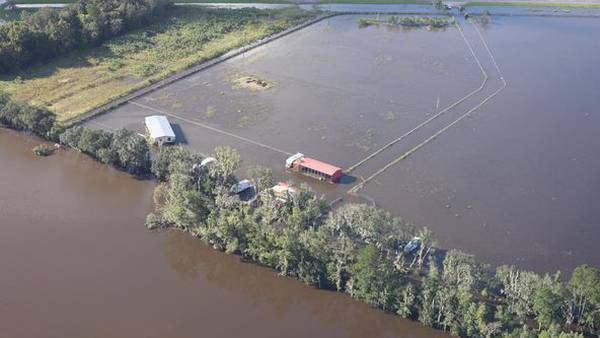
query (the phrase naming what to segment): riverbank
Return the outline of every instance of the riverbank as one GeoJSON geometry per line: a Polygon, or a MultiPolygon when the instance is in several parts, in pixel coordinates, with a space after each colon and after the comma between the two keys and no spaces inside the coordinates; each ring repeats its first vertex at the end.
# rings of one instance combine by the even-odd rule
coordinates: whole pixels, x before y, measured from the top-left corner
{"type": "Polygon", "coordinates": [[[178,231],[148,232],[143,226],[146,214],[151,211],[154,182],[133,179],[128,175],[98,163],[75,151],[59,150],[54,156],[39,158],[31,153],[31,148],[41,140],[0,128],[0,221],[0,265],[2,269],[0,307],[3,337],[81,338],[93,332],[103,337],[122,338],[146,338],[154,335],[177,338],[210,337],[289,338],[370,338],[449,338],[447,334],[381,312],[346,296],[305,286],[289,278],[282,278],[271,270],[243,262],[236,256],[223,254],[188,235],[178,231]]]}

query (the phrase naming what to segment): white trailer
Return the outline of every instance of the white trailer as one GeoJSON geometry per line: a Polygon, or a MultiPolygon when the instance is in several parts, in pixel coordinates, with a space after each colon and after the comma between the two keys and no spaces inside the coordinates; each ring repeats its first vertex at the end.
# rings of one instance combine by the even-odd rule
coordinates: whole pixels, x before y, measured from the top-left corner
{"type": "Polygon", "coordinates": [[[168,143],[173,143],[177,140],[174,132],[166,116],[158,115],[153,116],[149,116],[145,118],[145,126],[147,131],[151,138],[153,143],[160,145],[168,143]]]}

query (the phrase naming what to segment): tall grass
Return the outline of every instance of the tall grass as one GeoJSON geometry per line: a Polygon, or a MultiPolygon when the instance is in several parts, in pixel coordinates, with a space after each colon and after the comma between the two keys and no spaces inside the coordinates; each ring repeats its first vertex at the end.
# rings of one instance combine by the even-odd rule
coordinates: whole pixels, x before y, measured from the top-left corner
{"type": "Polygon", "coordinates": [[[59,120],[66,120],[77,116],[114,98],[157,81],[169,75],[203,61],[223,54],[230,50],[298,24],[317,15],[295,8],[272,10],[242,9],[237,10],[221,9],[212,9],[195,6],[176,6],[170,15],[147,27],[110,40],[97,47],[60,57],[46,64],[35,66],[13,75],[0,78],[0,90],[6,90],[16,99],[47,107],[58,115],[59,120]]]}

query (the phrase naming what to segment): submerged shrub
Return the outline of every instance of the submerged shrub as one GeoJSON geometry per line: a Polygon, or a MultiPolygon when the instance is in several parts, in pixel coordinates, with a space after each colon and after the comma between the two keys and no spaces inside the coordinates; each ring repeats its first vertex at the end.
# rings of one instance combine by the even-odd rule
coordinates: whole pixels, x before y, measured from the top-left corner
{"type": "Polygon", "coordinates": [[[43,157],[51,155],[53,153],[53,149],[50,148],[44,145],[40,144],[40,145],[35,146],[32,150],[35,155],[43,157]]]}

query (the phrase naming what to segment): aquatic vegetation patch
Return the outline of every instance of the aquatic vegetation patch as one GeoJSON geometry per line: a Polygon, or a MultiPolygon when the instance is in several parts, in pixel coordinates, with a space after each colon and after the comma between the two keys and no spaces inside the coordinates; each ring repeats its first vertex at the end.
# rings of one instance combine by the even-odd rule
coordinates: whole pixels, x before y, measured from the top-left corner
{"type": "Polygon", "coordinates": [[[238,78],[233,81],[235,88],[242,88],[247,89],[253,91],[263,91],[272,88],[273,84],[264,79],[260,77],[251,75],[252,76],[243,76],[238,78]]]}
{"type": "Polygon", "coordinates": [[[51,148],[43,144],[41,144],[36,146],[32,149],[32,150],[35,155],[42,157],[44,157],[52,155],[54,152],[55,151],[51,148]]]}
{"type": "Polygon", "coordinates": [[[358,19],[359,27],[366,27],[374,25],[377,26],[400,27],[408,27],[419,28],[424,27],[429,29],[436,28],[444,28],[452,24],[456,21],[453,17],[438,17],[416,16],[391,16],[387,19],[369,18],[362,18],[358,19]]]}

